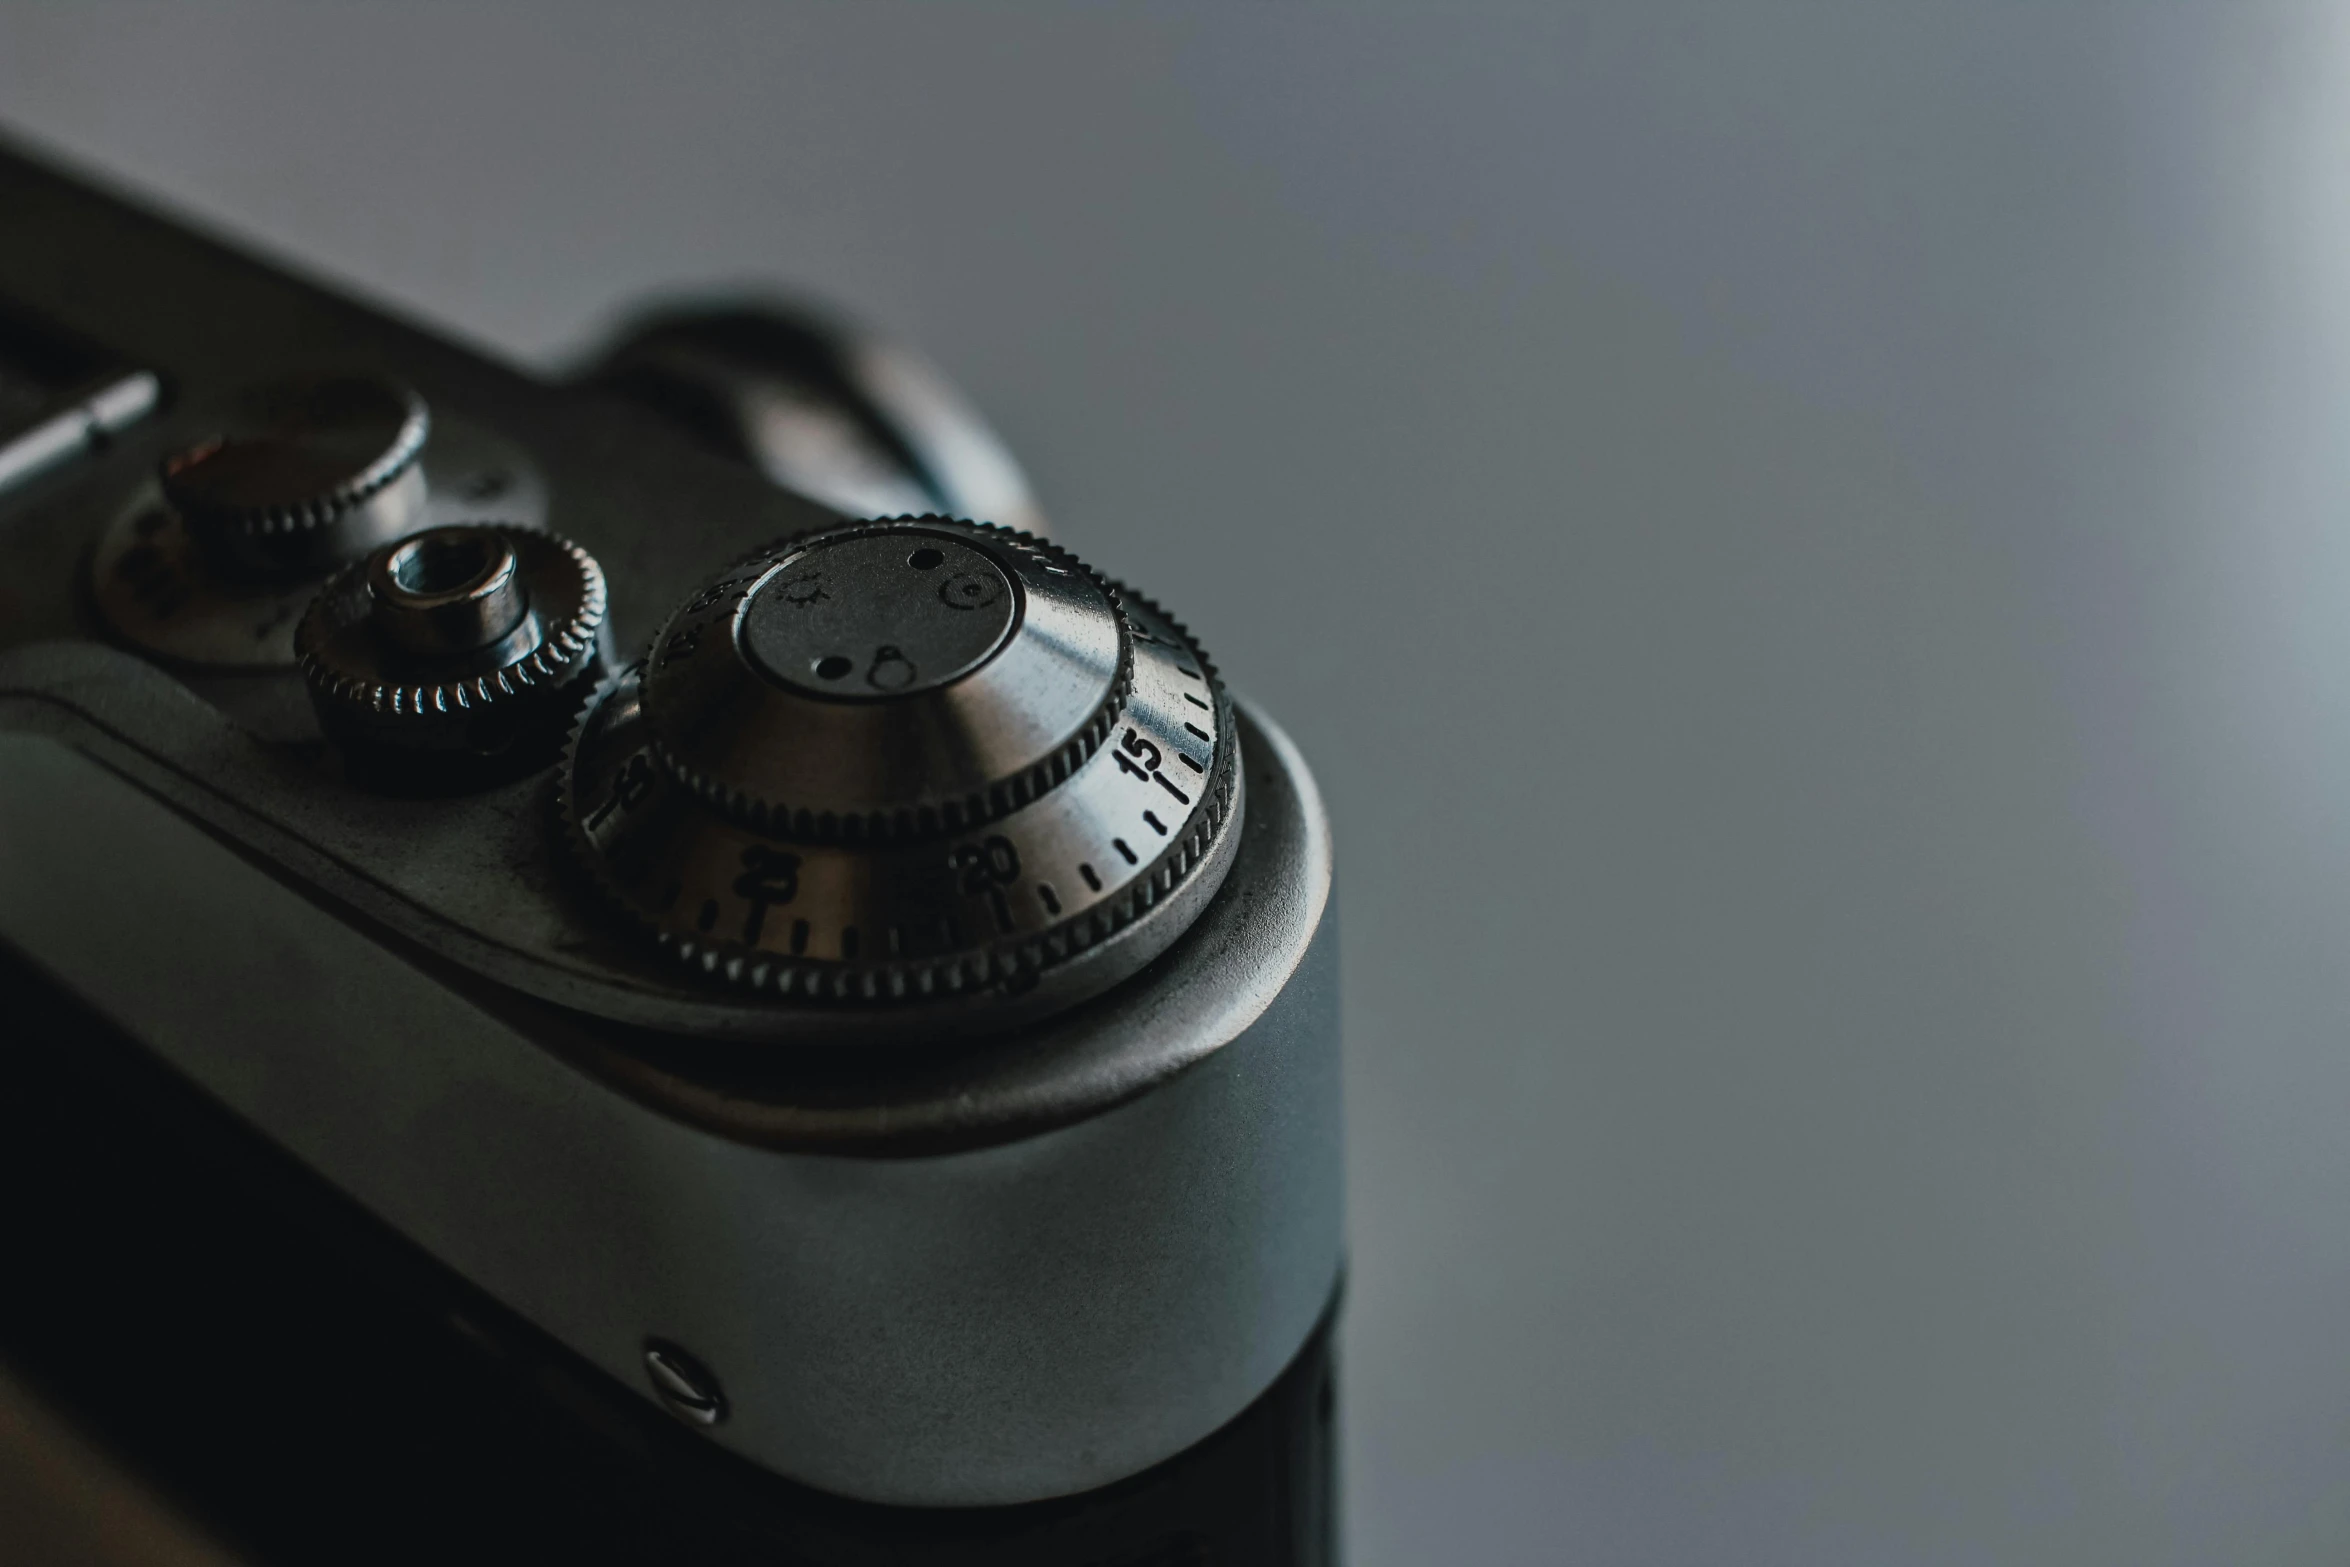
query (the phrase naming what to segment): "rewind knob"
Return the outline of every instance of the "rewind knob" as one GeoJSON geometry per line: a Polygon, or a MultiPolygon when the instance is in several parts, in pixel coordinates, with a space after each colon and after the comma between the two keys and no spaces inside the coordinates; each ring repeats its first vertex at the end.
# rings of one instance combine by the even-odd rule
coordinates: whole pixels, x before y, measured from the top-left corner
{"type": "Polygon", "coordinates": [[[424,401],[406,386],[377,375],[345,374],[286,379],[248,388],[217,419],[212,433],[166,458],[160,474],[163,495],[216,566],[230,575],[262,578],[313,575],[363,554],[421,525],[428,495],[419,461],[431,429],[424,401]]]}

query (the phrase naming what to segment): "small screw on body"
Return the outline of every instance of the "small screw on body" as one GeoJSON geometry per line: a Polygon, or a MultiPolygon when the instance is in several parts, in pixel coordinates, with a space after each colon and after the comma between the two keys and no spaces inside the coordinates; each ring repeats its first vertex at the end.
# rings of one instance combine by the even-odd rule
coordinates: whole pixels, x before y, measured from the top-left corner
{"type": "Polygon", "coordinates": [[[690,1424],[707,1427],[724,1421],[729,1409],[716,1378],[705,1366],[675,1343],[651,1337],[645,1341],[643,1356],[650,1383],[662,1403],[673,1413],[690,1424]]]}

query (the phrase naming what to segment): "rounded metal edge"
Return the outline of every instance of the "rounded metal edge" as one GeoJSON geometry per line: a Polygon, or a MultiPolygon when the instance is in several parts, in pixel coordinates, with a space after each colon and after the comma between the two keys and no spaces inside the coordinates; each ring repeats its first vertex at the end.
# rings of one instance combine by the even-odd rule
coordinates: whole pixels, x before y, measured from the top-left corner
{"type": "Polygon", "coordinates": [[[1325,901],[1312,935],[1292,961],[1256,965],[1262,992],[1247,1016],[1161,1007],[1111,1028],[1148,1027],[1167,1062],[1184,1062],[1101,1114],[940,1159],[848,1161],[743,1149],[709,1155],[757,1184],[764,1229],[756,1249],[788,1263],[758,1272],[775,1283],[752,1311],[705,1304],[713,1291],[682,1280],[661,1289],[665,1316],[728,1366],[734,1420],[713,1438],[737,1453],[808,1484],[886,1506],[1000,1506],[1084,1493],[1144,1471],[1214,1432],[1272,1383],[1321,1319],[1344,1265],[1343,1051],[1335,922],[1325,901]]]}

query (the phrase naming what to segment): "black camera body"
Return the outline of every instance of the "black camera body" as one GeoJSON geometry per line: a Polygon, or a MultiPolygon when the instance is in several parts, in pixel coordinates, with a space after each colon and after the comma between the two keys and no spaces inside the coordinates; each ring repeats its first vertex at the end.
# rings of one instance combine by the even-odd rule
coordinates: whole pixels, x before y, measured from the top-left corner
{"type": "MultiPolygon", "coordinates": [[[[795,340],[792,375],[768,380],[672,321],[575,384],[548,383],[485,360],[27,159],[0,154],[0,900],[22,1082],[48,1084],[21,1150],[117,1148],[84,1186],[112,1204],[52,1225],[53,1244],[86,1247],[163,1212],[187,1267],[215,1254],[238,1279],[180,1279],[217,1340],[241,1288],[297,1287],[270,1271],[306,1247],[360,1258],[349,1309],[400,1298],[432,1367],[504,1366],[500,1393],[614,1439],[671,1545],[715,1518],[773,1549],[828,1559],[1312,1560],[1329,1547],[1326,1327],[1341,1268],[1339,1036],[1327,823],[1303,760],[1165,611],[1043,537],[1034,516],[955,516],[936,391],[898,362],[795,340]],[[928,502],[923,515],[850,516],[709,440],[714,407],[879,454],[928,502]],[[304,1240],[228,1239],[187,1258],[195,1171],[223,1173],[215,1206],[289,1209],[304,1240]]],[[[150,1289],[121,1252],[54,1270],[150,1289]]]]}

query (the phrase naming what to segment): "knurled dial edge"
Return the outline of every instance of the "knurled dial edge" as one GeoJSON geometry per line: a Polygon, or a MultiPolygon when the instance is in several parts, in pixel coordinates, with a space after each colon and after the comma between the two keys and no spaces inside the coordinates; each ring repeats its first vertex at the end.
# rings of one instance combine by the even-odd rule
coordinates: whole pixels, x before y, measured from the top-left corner
{"type": "Polygon", "coordinates": [[[386,677],[386,671],[373,660],[353,661],[337,637],[364,615],[366,560],[344,567],[319,593],[297,629],[296,652],[305,679],[328,699],[359,713],[385,721],[434,720],[537,697],[579,675],[594,654],[607,611],[608,591],[601,567],[579,546],[542,530],[485,523],[521,549],[548,578],[532,611],[540,618],[541,635],[516,657],[479,668],[418,678],[386,677]]]}
{"type": "MultiPolygon", "coordinates": [[[[1155,953],[1174,932],[1141,930],[1189,877],[1220,876],[1242,804],[1232,704],[1212,666],[1186,631],[1150,600],[1104,582],[1105,598],[1122,631],[1121,688],[1090,745],[1054,780],[978,820],[874,837],[791,837],[772,830],[783,823],[731,809],[672,770],[646,717],[643,663],[612,679],[575,726],[559,778],[559,806],[572,849],[602,895],[691,970],[767,995],[831,1003],[884,1004],[1028,989],[1065,965],[1103,984],[1128,969],[1108,952],[1155,953]]],[[[1023,550],[1042,544],[1004,529],[975,534],[1023,550]]],[[[795,538],[746,559],[771,559],[795,538]]]]}
{"type": "Polygon", "coordinates": [[[411,388],[394,382],[355,377],[322,377],[269,389],[286,402],[299,390],[314,386],[349,396],[373,396],[387,406],[368,412],[388,418],[379,449],[355,460],[346,472],[330,476],[322,470],[315,491],[232,502],[211,502],[188,490],[176,472],[184,464],[209,462],[225,447],[290,438],[263,419],[260,426],[217,437],[167,461],[163,479],[166,495],[210,524],[255,537],[292,535],[329,527],[346,514],[376,497],[412,470],[431,436],[430,410],[411,388]]]}

